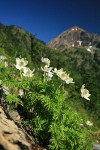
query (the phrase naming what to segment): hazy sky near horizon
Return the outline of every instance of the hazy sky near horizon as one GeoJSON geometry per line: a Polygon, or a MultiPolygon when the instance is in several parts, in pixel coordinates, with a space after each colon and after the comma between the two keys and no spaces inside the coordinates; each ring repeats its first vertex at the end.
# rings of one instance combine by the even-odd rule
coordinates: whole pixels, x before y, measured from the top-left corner
{"type": "Polygon", "coordinates": [[[0,22],[4,24],[5,25],[15,25],[23,28],[31,33],[41,40],[45,42],[48,42],[53,38],[58,35],[62,32],[75,25],[84,29],[89,32],[94,33],[100,34],[100,0],[1,0],[0,3],[0,22]]]}

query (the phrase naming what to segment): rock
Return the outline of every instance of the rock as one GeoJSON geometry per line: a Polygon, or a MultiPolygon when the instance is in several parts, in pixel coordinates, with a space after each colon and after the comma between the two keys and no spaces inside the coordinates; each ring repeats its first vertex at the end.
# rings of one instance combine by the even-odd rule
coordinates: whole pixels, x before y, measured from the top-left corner
{"type": "Polygon", "coordinates": [[[100,150],[100,144],[93,144],[93,150],[100,150]]]}
{"type": "Polygon", "coordinates": [[[8,119],[3,110],[2,109],[1,107],[0,110],[0,146],[3,148],[0,148],[0,149],[4,150],[2,149],[7,150],[21,150],[21,149],[25,150],[23,149],[27,150],[31,150],[31,144],[29,143],[27,138],[26,137],[25,133],[23,133],[23,131],[19,128],[17,126],[14,122],[13,120],[8,119]]]}
{"type": "Polygon", "coordinates": [[[41,147],[36,144],[35,143],[35,142],[29,139],[27,135],[22,128],[18,127],[13,120],[9,119],[1,107],[0,108],[0,150],[45,150],[45,149],[41,147]]]}

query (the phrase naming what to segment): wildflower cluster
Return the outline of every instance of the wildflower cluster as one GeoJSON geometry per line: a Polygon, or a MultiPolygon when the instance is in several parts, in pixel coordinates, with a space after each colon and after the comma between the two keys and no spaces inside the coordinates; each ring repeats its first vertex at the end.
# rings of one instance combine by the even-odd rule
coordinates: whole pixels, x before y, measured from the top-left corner
{"type": "MultiPolygon", "coordinates": [[[[66,84],[74,83],[73,80],[74,79],[70,77],[69,74],[66,73],[63,69],[64,68],[59,69],[55,68],[53,70],[53,67],[50,67],[50,60],[47,58],[43,58],[42,56],[41,60],[44,64],[45,63],[44,67],[41,67],[41,69],[44,73],[44,80],[50,81],[52,78],[54,73],[55,75],[56,73],[56,77],[57,75],[63,82],[64,80],[66,84]]],[[[22,58],[16,58],[16,63],[15,67],[19,70],[21,71],[21,75],[28,77],[32,77],[33,75],[33,71],[34,73],[35,69],[31,70],[30,68],[26,67],[28,65],[28,61],[26,59],[22,58]]],[[[90,92],[86,89],[84,84],[83,84],[80,90],[81,92],[81,97],[85,98],[86,100],[90,100],[89,98],[91,94],[88,93],[90,92]]],[[[8,65],[6,64],[8,64],[6,60],[8,59],[4,56],[0,56],[0,62],[1,64],[3,62],[7,68],[8,65]]],[[[8,95],[10,93],[10,89],[5,85],[3,85],[2,88],[5,94],[8,95]]],[[[21,97],[23,94],[23,89],[19,89],[19,92],[17,92],[21,97]]]]}
{"type": "Polygon", "coordinates": [[[72,83],[74,83],[72,78],[68,76],[70,75],[68,74],[64,71],[63,72],[63,68],[62,68],[58,70],[57,71],[57,67],[56,69],[55,67],[53,71],[53,67],[50,67],[50,60],[47,58],[43,58],[40,60],[46,64],[43,69],[41,66],[42,72],[43,70],[45,74],[46,72],[46,77],[47,81],[50,80],[51,80],[51,77],[52,79],[54,73],[62,80],[66,82],[67,84],[72,83]]]}
{"type": "MultiPolygon", "coordinates": [[[[53,76],[54,72],[63,82],[64,80],[66,84],[74,83],[73,80],[74,79],[70,77],[69,74],[66,73],[63,69],[63,68],[57,70],[57,68],[54,68],[54,71],[52,66],[51,68],[50,65],[50,60],[47,58],[43,58],[42,56],[41,61],[46,64],[43,69],[41,66],[42,71],[44,71],[44,77],[46,74],[46,80],[49,81],[50,81],[53,76]]],[[[85,98],[87,100],[91,100],[89,98],[91,94],[89,94],[89,92],[85,87],[85,85],[82,85],[81,90],[81,97],[85,98]]]]}
{"type": "MultiPolygon", "coordinates": [[[[8,64],[9,71],[6,72],[6,75],[3,76],[1,72],[0,77],[0,89],[2,93],[3,99],[11,105],[15,104],[16,106],[20,103],[28,117],[27,120],[29,120],[33,132],[36,137],[40,137],[45,144],[46,140],[48,144],[49,142],[49,146],[46,146],[51,149],[49,150],[59,149],[63,150],[68,148],[69,149],[74,150],[81,149],[85,149],[87,145],[85,140],[86,136],[85,128],[82,128],[81,124],[82,122],[80,118],[77,113],[68,106],[66,100],[66,89],[61,88],[60,83],[62,82],[55,82],[59,79],[58,78],[65,83],[68,84],[74,83],[73,78],[71,78],[69,74],[64,71],[63,68],[59,69],[51,67],[50,64],[50,60],[47,58],[43,58],[42,56],[41,60],[44,64],[45,65],[40,68],[43,72],[43,77],[39,76],[34,75],[34,70],[36,69],[31,70],[28,66],[27,68],[28,62],[26,59],[22,58],[16,58],[16,63],[11,69],[8,64]],[[44,81],[43,83],[43,78],[44,76],[44,81]],[[55,80],[52,79],[54,78],[55,80]]],[[[86,99],[87,100],[91,100],[89,99],[90,95],[89,92],[85,87],[83,84],[80,90],[81,92],[81,97],[86,99]]],[[[6,60],[4,56],[0,57],[0,63],[6,60]]],[[[91,122],[87,121],[86,124],[88,126],[92,126],[91,122]]]]}
{"type": "Polygon", "coordinates": [[[29,70],[31,69],[25,66],[28,64],[28,61],[23,58],[19,59],[21,58],[16,58],[16,65],[15,65],[17,69],[22,70],[23,71],[22,75],[24,76],[31,77],[33,76],[34,69],[33,71],[31,70],[29,70]]]}

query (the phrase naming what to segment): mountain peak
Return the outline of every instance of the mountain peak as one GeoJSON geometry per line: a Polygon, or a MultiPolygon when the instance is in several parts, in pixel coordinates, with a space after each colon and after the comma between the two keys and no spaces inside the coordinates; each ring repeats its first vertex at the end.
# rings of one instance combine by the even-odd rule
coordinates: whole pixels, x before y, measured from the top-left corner
{"type": "MultiPolygon", "coordinates": [[[[77,47],[83,47],[94,46],[94,44],[96,44],[99,42],[100,44],[100,36],[99,36],[89,33],[83,29],[77,26],[74,26],[66,30],[53,39],[48,43],[48,46],[54,49],[61,49],[61,50],[66,48],[77,47]]],[[[96,45],[95,46],[96,47],[96,45]]]]}
{"type": "Polygon", "coordinates": [[[67,30],[68,31],[74,32],[79,31],[85,31],[85,30],[77,26],[74,26],[67,30]]]}

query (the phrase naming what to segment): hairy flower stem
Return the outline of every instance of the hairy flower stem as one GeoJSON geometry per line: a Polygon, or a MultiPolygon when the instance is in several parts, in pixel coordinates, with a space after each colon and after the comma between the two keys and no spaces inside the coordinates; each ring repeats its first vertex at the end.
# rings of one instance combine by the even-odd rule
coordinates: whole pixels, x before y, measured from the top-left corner
{"type": "Polygon", "coordinates": [[[66,84],[63,82],[62,82],[59,87],[60,89],[61,87],[64,91],[65,87],[64,85],[66,84]]]}
{"type": "Polygon", "coordinates": [[[44,82],[46,82],[46,72],[44,70],[44,82]]]}
{"type": "Polygon", "coordinates": [[[65,83],[63,81],[62,86],[63,91],[65,88],[64,89],[65,85],[64,87],[65,83]]]}
{"type": "Polygon", "coordinates": [[[20,74],[21,80],[23,78],[22,74],[22,70],[20,70],[20,74]]]}

